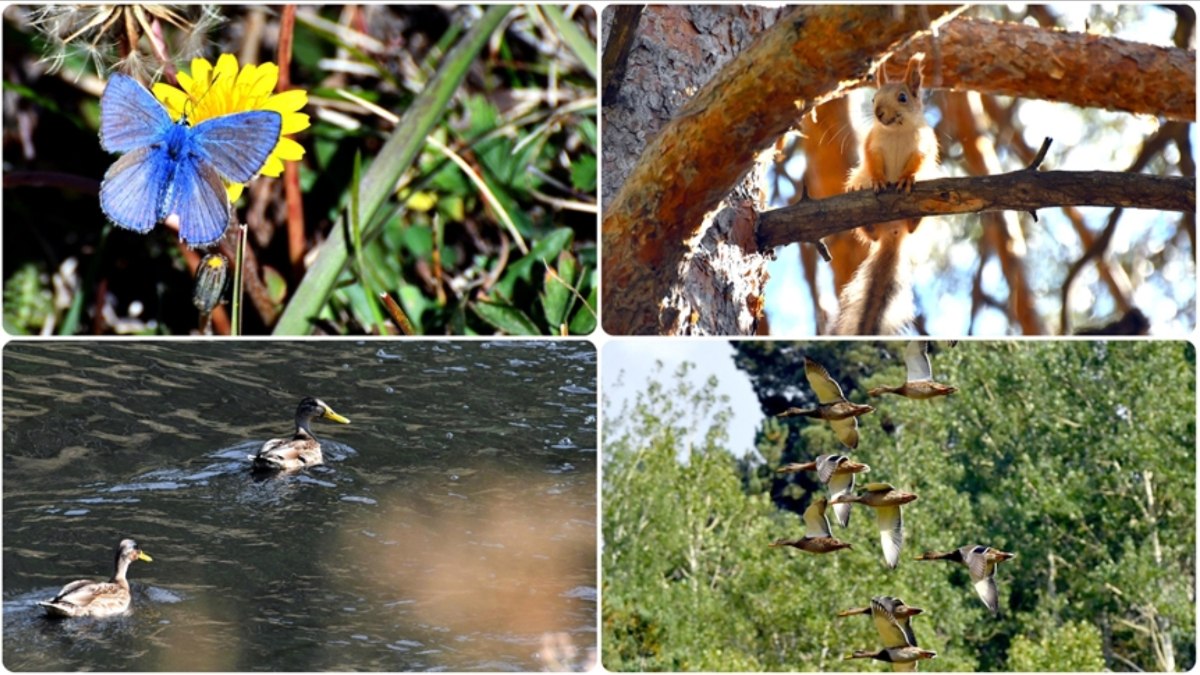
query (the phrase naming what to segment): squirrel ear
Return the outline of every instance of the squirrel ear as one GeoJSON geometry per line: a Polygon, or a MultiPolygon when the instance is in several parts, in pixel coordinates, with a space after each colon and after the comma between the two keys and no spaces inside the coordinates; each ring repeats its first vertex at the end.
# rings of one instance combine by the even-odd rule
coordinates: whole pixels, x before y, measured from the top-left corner
{"type": "Polygon", "coordinates": [[[910,57],[904,77],[905,82],[911,92],[916,92],[921,88],[922,78],[921,68],[924,60],[924,53],[918,52],[910,57]]]}
{"type": "Polygon", "coordinates": [[[881,88],[887,81],[885,70],[886,62],[885,61],[878,64],[875,73],[875,82],[877,88],[881,88]]]}

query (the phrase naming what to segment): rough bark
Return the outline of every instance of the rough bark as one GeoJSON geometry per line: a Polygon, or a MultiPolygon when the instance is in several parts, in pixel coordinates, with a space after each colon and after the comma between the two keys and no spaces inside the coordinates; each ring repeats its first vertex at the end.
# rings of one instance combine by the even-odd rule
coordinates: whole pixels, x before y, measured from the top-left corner
{"type": "MultiPolygon", "coordinates": [[[[1163,47],[1116,38],[1002,22],[959,17],[942,26],[926,74],[937,74],[928,87],[1055,101],[1079,106],[1161,116],[1174,120],[1193,122],[1196,118],[1196,51],[1163,47]]],[[[888,74],[899,75],[912,52],[930,50],[920,42],[899,49],[888,62],[888,74]]]]}
{"type": "Polygon", "coordinates": [[[859,191],[824,200],[813,200],[759,214],[758,241],[761,247],[773,247],[801,241],[814,242],[825,236],[857,227],[908,218],[1001,210],[1031,211],[1052,206],[1077,205],[1124,207],[1184,212],[1195,212],[1195,180],[1184,177],[1169,177],[1121,172],[1037,171],[1023,170],[983,177],[938,179],[915,184],[911,193],[859,191]]]}

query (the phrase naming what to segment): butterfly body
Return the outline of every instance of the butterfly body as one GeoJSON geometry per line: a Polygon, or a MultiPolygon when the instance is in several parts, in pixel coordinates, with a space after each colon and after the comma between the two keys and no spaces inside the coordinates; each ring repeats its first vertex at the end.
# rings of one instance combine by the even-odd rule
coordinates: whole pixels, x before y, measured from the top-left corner
{"type": "Polygon", "coordinates": [[[178,225],[181,239],[191,247],[211,246],[220,239],[229,223],[231,211],[225,182],[245,183],[258,173],[278,141],[283,118],[276,111],[258,110],[227,114],[189,126],[185,115],[176,123],[150,92],[128,76],[117,74],[111,77],[101,100],[100,141],[106,151],[122,154],[105,174],[100,193],[101,209],[116,225],[139,232],[149,232],[159,221],[178,225]]]}

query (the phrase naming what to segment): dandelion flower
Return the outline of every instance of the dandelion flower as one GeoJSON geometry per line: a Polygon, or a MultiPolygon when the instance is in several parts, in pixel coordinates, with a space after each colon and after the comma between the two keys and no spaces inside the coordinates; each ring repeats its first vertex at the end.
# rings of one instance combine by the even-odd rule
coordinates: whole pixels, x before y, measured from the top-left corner
{"type": "Polygon", "coordinates": [[[161,73],[164,63],[189,59],[201,52],[207,43],[207,33],[223,19],[213,6],[193,6],[173,7],[157,4],[114,5],[110,4],[62,4],[35,7],[28,13],[28,25],[47,39],[46,51],[43,56],[51,72],[61,68],[68,59],[84,56],[93,62],[99,75],[120,69],[141,79],[153,79],[161,73]],[[173,35],[167,32],[166,27],[174,28],[173,35]]]}
{"type": "MultiPolygon", "coordinates": [[[[178,120],[186,112],[187,122],[193,126],[208,119],[233,113],[255,110],[270,110],[280,113],[282,120],[280,138],[260,172],[261,176],[278,177],[283,173],[284,161],[297,161],[304,156],[304,147],[287,136],[310,127],[309,115],[299,112],[307,103],[307,93],[299,88],[275,94],[279,73],[278,65],[269,62],[259,65],[248,64],[239,69],[236,58],[230,54],[221,54],[215,66],[203,58],[193,59],[190,74],[178,73],[179,88],[160,82],[153,86],[153,93],[164,105],[174,120],[178,120]]],[[[244,189],[243,184],[235,183],[228,186],[230,200],[235,203],[244,189]]]]}

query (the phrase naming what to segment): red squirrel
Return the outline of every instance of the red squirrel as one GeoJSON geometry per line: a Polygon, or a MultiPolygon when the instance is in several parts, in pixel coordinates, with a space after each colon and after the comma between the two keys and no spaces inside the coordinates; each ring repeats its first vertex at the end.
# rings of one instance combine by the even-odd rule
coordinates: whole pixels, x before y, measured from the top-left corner
{"type": "MultiPolygon", "coordinates": [[[[937,177],[938,148],[936,136],[925,120],[921,96],[923,52],[910,57],[903,80],[888,83],[882,65],[875,72],[878,90],[873,99],[874,121],[864,140],[859,164],[850,171],[846,183],[846,191],[871,188],[877,193],[891,185],[898,191],[911,192],[914,181],[937,177]]],[[[907,277],[907,258],[901,253],[906,237],[916,229],[921,219],[887,222],[857,231],[870,245],[869,254],[839,295],[840,309],[834,332],[841,335],[870,335],[895,334],[904,330],[912,318],[913,308],[907,277]]]]}

